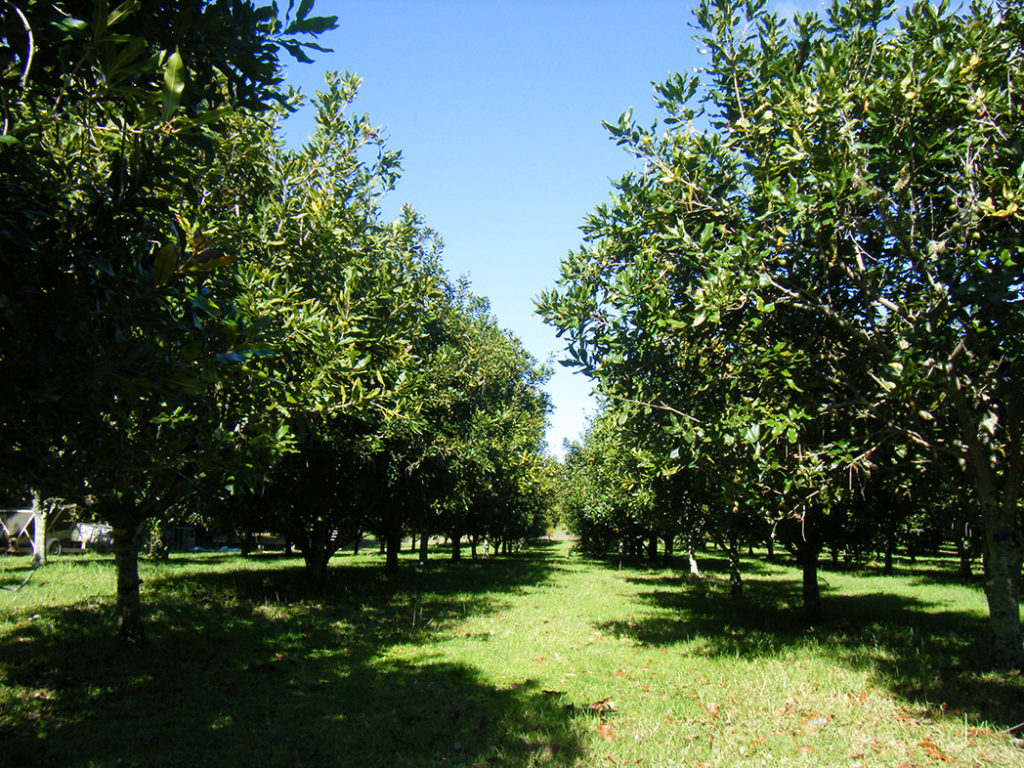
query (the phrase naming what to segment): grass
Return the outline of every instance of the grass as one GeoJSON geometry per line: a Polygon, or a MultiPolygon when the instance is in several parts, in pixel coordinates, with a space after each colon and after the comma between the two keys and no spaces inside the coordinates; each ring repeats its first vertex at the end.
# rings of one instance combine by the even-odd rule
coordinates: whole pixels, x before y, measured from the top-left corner
{"type": "MultiPolygon", "coordinates": [[[[109,638],[113,566],[108,557],[64,557],[36,574],[21,591],[0,593],[0,764],[83,766],[616,766],[1024,766],[1024,753],[1006,731],[1024,720],[1024,687],[1019,677],[987,674],[980,667],[984,601],[978,589],[951,576],[948,563],[924,561],[886,577],[873,570],[823,573],[828,622],[811,632],[799,624],[799,572],[785,564],[746,563],[746,596],[728,599],[723,562],[708,554],[703,579],[691,581],[668,569],[617,568],[570,554],[566,543],[544,543],[516,556],[418,567],[405,560],[402,573],[387,579],[375,554],[335,558],[330,591],[315,596],[302,589],[301,560],[276,556],[200,555],[144,564],[143,575],[150,644],[139,650],[121,650],[109,638]]],[[[17,584],[26,575],[27,557],[0,559],[0,584],[17,584]]]]}

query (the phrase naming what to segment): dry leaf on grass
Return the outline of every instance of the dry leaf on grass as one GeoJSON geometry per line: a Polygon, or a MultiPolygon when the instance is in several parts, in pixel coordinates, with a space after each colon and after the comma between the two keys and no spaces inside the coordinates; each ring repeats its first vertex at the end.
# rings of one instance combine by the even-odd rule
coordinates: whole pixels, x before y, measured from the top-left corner
{"type": "Polygon", "coordinates": [[[805,755],[814,754],[817,750],[812,746],[804,744],[797,747],[796,750],[799,754],[805,755]]]}
{"type": "Polygon", "coordinates": [[[606,741],[610,741],[614,739],[614,736],[611,729],[610,725],[601,723],[603,724],[597,724],[596,729],[599,736],[606,741]]]}
{"type": "Polygon", "coordinates": [[[950,759],[938,746],[933,743],[927,741],[923,741],[918,744],[928,755],[934,759],[939,760],[947,763],[950,759]]]}
{"type": "Polygon", "coordinates": [[[589,710],[602,714],[606,712],[613,712],[617,711],[616,705],[612,699],[610,697],[593,702],[589,705],[589,710]]]}

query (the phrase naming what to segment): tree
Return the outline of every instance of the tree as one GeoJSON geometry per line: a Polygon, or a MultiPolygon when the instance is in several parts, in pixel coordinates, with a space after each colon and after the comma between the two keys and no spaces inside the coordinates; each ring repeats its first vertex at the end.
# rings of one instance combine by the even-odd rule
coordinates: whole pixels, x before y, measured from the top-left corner
{"type": "Polygon", "coordinates": [[[993,664],[1002,667],[1024,667],[1019,615],[1021,557],[1020,492],[1024,469],[1022,446],[1022,302],[1020,181],[1021,16],[1015,3],[975,4],[960,14],[919,2],[895,20],[891,3],[876,0],[835,1],[823,17],[800,15],[787,27],[761,0],[703,2],[696,14],[710,62],[698,76],[671,78],[655,90],[670,129],[663,135],[636,126],[627,114],[611,129],[614,136],[645,162],[645,173],[623,181],[614,210],[598,211],[588,230],[597,247],[571,257],[563,267],[562,292],[545,296],[541,308],[568,338],[576,363],[602,376],[610,393],[669,410],[672,431],[691,436],[711,425],[718,436],[729,435],[756,459],[757,473],[740,472],[737,478],[771,478],[761,458],[770,457],[799,481],[768,485],[789,500],[827,488],[826,510],[842,495],[842,477],[873,471],[875,454],[905,454],[914,445],[931,456],[950,455],[961,464],[982,520],[993,664]],[[699,368],[719,372],[718,388],[732,390],[723,405],[737,418],[703,421],[691,394],[701,388],[699,368]],[[634,376],[621,371],[635,350],[644,352],[634,376]],[[659,375],[669,364],[688,377],[659,375]]]}
{"type": "Polygon", "coordinates": [[[398,172],[398,153],[388,150],[367,116],[350,112],[360,81],[355,75],[328,74],[325,89],[316,96],[316,130],[304,146],[295,152],[275,151],[272,175],[275,191],[261,211],[263,251],[242,271],[243,293],[239,298],[247,314],[264,319],[274,353],[250,364],[272,385],[263,410],[272,413],[282,431],[291,436],[290,453],[241,492],[254,494],[276,510],[277,524],[302,551],[310,583],[321,587],[327,579],[327,561],[341,545],[368,527],[368,518],[386,507],[382,457],[390,434],[418,421],[417,370],[428,351],[429,320],[444,297],[445,281],[438,261],[439,241],[408,206],[394,223],[381,220],[380,198],[393,188],[398,172]]]}
{"type": "Polygon", "coordinates": [[[230,275],[216,271],[248,250],[233,222],[244,224],[262,191],[259,171],[230,162],[234,151],[244,154],[236,121],[285,103],[278,60],[280,47],[304,58],[302,36],[332,27],[334,18],[310,17],[312,2],[300,2],[295,18],[282,29],[273,6],[257,8],[242,0],[125,1],[111,10],[105,0],[45,3],[3,4],[0,49],[2,132],[0,147],[0,204],[6,213],[0,234],[0,413],[5,471],[43,481],[49,464],[58,462],[78,477],[78,494],[91,494],[114,527],[118,570],[117,624],[120,637],[133,644],[142,641],[136,537],[141,523],[175,500],[191,478],[212,466],[219,442],[239,425],[220,422],[213,391],[254,352],[258,336],[231,300],[230,275]]]}

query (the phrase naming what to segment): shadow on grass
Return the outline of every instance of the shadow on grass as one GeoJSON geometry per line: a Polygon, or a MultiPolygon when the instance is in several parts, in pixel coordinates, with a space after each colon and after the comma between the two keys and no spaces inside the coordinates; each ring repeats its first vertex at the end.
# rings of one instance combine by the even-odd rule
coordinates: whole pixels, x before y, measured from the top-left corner
{"type": "Polygon", "coordinates": [[[895,576],[908,579],[911,585],[957,585],[973,587],[980,587],[982,583],[979,573],[967,576],[959,572],[956,565],[949,562],[922,562],[920,557],[917,563],[902,563],[894,567],[893,572],[888,574],[884,571],[883,567],[877,564],[862,566],[853,570],[858,576],[873,577],[891,577],[895,576]]]}
{"type": "MultiPolygon", "coordinates": [[[[664,571],[668,569],[679,569],[688,567],[685,553],[675,553],[668,563],[660,553],[655,561],[647,557],[618,556],[613,554],[599,555],[576,550],[575,555],[579,560],[608,568],[626,568],[642,571],[664,571]]],[[[699,552],[698,557],[700,571],[707,574],[728,575],[728,562],[726,554],[718,551],[711,552],[699,552]]],[[[741,561],[741,570],[744,577],[750,574],[761,574],[771,572],[773,564],[784,562],[784,559],[776,555],[774,559],[766,561],[745,556],[741,561]]]]}
{"type": "Polygon", "coordinates": [[[577,729],[556,698],[527,684],[501,689],[481,678],[471,665],[426,658],[412,644],[428,645],[460,634],[467,617],[502,609],[503,595],[545,582],[554,564],[540,553],[406,571],[387,579],[373,563],[333,568],[333,588],[313,597],[303,590],[299,564],[268,571],[244,570],[163,578],[147,583],[149,646],[123,651],[112,646],[109,612],[82,606],[53,610],[17,627],[14,634],[0,640],[0,666],[5,686],[20,688],[10,710],[0,716],[5,765],[122,766],[406,766],[471,765],[492,760],[503,766],[572,765],[582,753],[577,729]]]}
{"type": "Polygon", "coordinates": [[[1018,725],[1024,708],[1024,682],[1019,675],[987,674],[984,667],[987,655],[984,645],[986,626],[982,618],[967,612],[942,610],[940,606],[911,597],[881,591],[864,594],[834,594],[823,588],[825,620],[811,629],[803,620],[801,587],[798,579],[759,579],[746,568],[743,597],[729,598],[724,583],[702,579],[681,580],[678,576],[637,577],[651,589],[642,598],[661,610],[646,618],[602,624],[600,629],[654,646],[689,645],[699,654],[752,659],[770,658],[798,649],[825,656],[849,667],[869,670],[880,686],[935,715],[968,716],[1005,727],[1018,725]]]}
{"type": "Polygon", "coordinates": [[[31,572],[31,557],[0,554],[0,563],[3,567],[0,571],[0,587],[7,590],[14,591],[28,578],[31,572]]]}

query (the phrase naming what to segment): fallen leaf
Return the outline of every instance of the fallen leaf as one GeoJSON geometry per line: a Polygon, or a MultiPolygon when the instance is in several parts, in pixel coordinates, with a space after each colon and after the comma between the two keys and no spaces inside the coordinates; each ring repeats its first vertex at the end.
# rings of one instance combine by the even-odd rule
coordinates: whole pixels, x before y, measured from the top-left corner
{"type": "Polygon", "coordinates": [[[797,747],[796,750],[799,754],[806,755],[812,754],[816,752],[815,748],[809,745],[804,744],[797,747]]]}
{"type": "Polygon", "coordinates": [[[607,741],[611,741],[614,737],[610,725],[601,723],[603,724],[597,724],[596,729],[599,736],[603,739],[607,741]]]}
{"type": "Polygon", "coordinates": [[[933,743],[925,741],[923,741],[918,744],[925,752],[927,754],[934,759],[939,760],[947,763],[950,759],[938,746],[933,743]]]}
{"type": "Polygon", "coordinates": [[[712,715],[718,715],[721,708],[719,704],[715,702],[711,702],[706,705],[707,711],[712,715]]]}
{"type": "Polygon", "coordinates": [[[589,710],[602,714],[606,712],[613,712],[617,711],[616,705],[612,699],[610,697],[593,702],[589,705],[589,710]]]}

